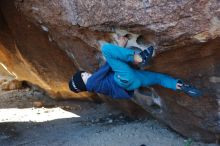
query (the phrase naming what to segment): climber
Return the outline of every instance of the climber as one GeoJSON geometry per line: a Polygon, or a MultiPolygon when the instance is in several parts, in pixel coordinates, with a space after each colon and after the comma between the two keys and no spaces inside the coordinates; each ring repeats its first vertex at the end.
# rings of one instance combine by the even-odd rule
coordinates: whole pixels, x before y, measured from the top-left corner
{"type": "Polygon", "coordinates": [[[146,87],[157,84],[175,91],[181,91],[192,97],[197,97],[202,96],[202,92],[196,88],[187,84],[180,79],[176,79],[167,75],[159,73],[143,70],[135,69],[128,64],[132,63],[135,65],[142,64],[146,65],[153,56],[155,50],[152,46],[147,48],[142,51],[136,51],[132,49],[124,48],[128,40],[127,36],[120,36],[118,40],[118,45],[115,45],[108,43],[103,44],[101,48],[102,53],[106,60],[106,62],[99,70],[92,74],[84,71],[79,71],[73,76],[69,82],[69,87],[73,92],[78,93],[84,91],[99,93],[118,99],[127,99],[132,98],[135,89],[137,89],[140,87],[146,87]]]}

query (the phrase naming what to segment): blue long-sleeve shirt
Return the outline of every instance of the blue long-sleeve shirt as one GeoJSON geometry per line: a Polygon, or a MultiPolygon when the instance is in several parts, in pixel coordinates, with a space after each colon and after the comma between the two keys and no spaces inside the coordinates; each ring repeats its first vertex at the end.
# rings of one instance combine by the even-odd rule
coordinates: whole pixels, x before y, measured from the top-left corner
{"type": "Polygon", "coordinates": [[[113,98],[122,99],[127,99],[132,97],[133,93],[133,91],[128,91],[124,89],[117,84],[114,79],[114,73],[108,63],[106,62],[97,72],[93,73],[91,77],[87,80],[86,87],[89,92],[101,93],[102,94],[109,96],[113,98]]]}

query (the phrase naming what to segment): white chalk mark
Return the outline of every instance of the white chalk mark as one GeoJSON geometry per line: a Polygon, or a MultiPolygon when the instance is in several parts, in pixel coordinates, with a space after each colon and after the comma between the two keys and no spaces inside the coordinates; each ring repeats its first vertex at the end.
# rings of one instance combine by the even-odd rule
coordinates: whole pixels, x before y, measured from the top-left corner
{"type": "Polygon", "coordinates": [[[50,31],[49,30],[46,26],[41,25],[41,28],[46,32],[50,31]]]}
{"type": "Polygon", "coordinates": [[[39,8],[35,7],[32,7],[32,10],[39,11],[39,8]]]}
{"type": "Polygon", "coordinates": [[[146,14],[147,12],[147,10],[150,6],[149,0],[143,0],[144,7],[145,9],[146,14]]]}

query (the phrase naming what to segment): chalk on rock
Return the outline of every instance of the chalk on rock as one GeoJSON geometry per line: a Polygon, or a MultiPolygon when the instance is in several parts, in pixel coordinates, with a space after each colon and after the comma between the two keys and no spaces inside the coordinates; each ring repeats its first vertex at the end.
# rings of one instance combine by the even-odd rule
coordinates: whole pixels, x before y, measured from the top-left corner
{"type": "Polygon", "coordinates": [[[49,30],[46,26],[41,25],[41,28],[46,32],[50,31],[49,30]]]}

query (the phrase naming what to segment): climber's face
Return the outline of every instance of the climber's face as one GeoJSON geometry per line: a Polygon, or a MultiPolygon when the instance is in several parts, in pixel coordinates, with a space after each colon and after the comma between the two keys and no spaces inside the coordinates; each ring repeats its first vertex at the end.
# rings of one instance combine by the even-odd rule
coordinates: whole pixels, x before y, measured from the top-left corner
{"type": "Polygon", "coordinates": [[[92,74],[87,72],[83,72],[82,74],[81,72],[81,76],[85,84],[86,84],[89,77],[91,77],[92,74]]]}

